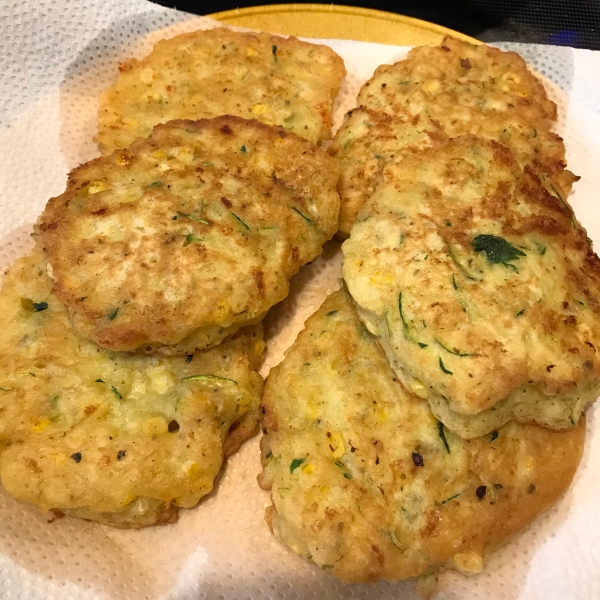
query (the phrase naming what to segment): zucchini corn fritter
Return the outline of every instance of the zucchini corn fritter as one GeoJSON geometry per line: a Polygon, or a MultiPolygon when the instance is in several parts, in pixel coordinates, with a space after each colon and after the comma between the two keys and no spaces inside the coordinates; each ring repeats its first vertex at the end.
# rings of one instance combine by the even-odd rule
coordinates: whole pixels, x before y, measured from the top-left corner
{"type": "Polygon", "coordinates": [[[117,353],[105,350],[72,331],[68,311],[51,292],[52,283],[42,267],[42,254],[37,250],[32,256],[18,260],[8,272],[0,296],[0,480],[9,493],[44,510],[49,509],[115,526],[136,528],[176,520],[179,507],[190,508],[211,490],[224,459],[257,430],[262,379],[256,371],[264,345],[260,324],[246,328],[217,347],[188,357],[153,358],[140,354],[117,353]]]}
{"type": "Polygon", "coordinates": [[[100,97],[98,142],[104,154],[128,146],[137,138],[148,136],[155,125],[174,119],[189,119],[210,118],[225,114],[257,119],[271,125],[279,125],[315,143],[330,139],[332,106],[345,72],[343,60],[330,47],[304,42],[292,37],[286,39],[266,33],[240,33],[221,28],[189,33],[158,42],[150,54],[141,60],[131,59],[120,65],[118,80],[100,97]]]}
{"type": "Polygon", "coordinates": [[[311,143],[282,129],[235,117],[225,116],[213,120],[175,121],[156,127],[148,139],[139,139],[129,148],[81,165],[70,174],[65,193],[50,200],[36,226],[37,243],[43,249],[57,297],[69,307],[76,330],[106,348],[124,351],[140,350],[152,354],[187,354],[218,343],[241,326],[258,322],[270,307],[287,296],[290,276],[321,252],[323,243],[336,233],[340,199],[335,188],[338,177],[335,161],[311,143]]]}
{"type": "Polygon", "coordinates": [[[343,275],[361,317],[370,331],[378,337],[390,363],[405,386],[429,401],[433,414],[458,435],[470,439],[490,432],[512,419],[534,422],[555,429],[574,427],[586,405],[596,399],[600,392],[600,262],[570,206],[547,193],[529,169],[521,170],[507,147],[469,135],[451,140],[386,167],[383,182],[359,214],[350,238],[342,245],[344,256],[343,275]]]}
{"type": "Polygon", "coordinates": [[[470,572],[482,570],[482,555],[504,543],[556,501],[569,485],[582,455],[585,432],[584,419],[567,431],[557,432],[530,424],[510,423],[485,436],[467,441],[453,434],[433,416],[426,401],[408,392],[396,377],[378,343],[359,321],[347,292],[334,293],[309,320],[281,364],[271,371],[264,388],[262,426],[266,432],[261,441],[263,471],[258,480],[262,487],[271,490],[273,505],[267,509],[267,519],[274,535],[298,553],[335,576],[349,582],[370,582],[382,579],[397,580],[420,575],[439,564],[470,572]]]}
{"type": "Polygon", "coordinates": [[[542,85],[528,70],[522,58],[511,52],[505,52],[485,46],[475,46],[447,37],[439,47],[418,47],[410,52],[408,58],[393,65],[382,65],[360,91],[357,101],[358,108],[350,112],[335,136],[329,152],[339,160],[341,170],[340,193],[342,200],[339,230],[342,237],[348,237],[359,210],[381,180],[384,167],[388,162],[395,161],[447,138],[468,134],[498,141],[512,149],[521,168],[530,167],[550,193],[564,200],[568,195],[572,185],[578,178],[566,169],[565,149],[562,139],[550,130],[556,118],[556,107],[547,97],[542,85]]]}

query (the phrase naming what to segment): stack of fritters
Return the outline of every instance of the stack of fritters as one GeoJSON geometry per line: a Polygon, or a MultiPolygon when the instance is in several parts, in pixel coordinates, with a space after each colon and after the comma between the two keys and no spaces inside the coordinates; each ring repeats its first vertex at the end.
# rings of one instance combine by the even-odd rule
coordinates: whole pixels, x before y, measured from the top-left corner
{"type": "Polygon", "coordinates": [[[336,162],[311,142],[328,137],[332,104],[344,72],[342,60],[327,48],[265,35],[236,34],[222,29],[191,34],[164,42],[142,63],[128,62],[115,87],[104,95],[99,140],[114,152],[80,166],[70,174],[65,192],[49,201],[35,228],[36,251],[10,268],[0,297],[2,328],[0,347],[0,476],[8,492],[37,506],[119,527],[139,527],[175,520],[179,507],[190,507],[211,490],[224,458],[257,430],[262,379],[257,371],[264,345],[260,321],[270,307],[287,296],[290,277],[318,254],[337,229],[339,205],[336,162]],[[151,102],[157,86],[165,85],[165,102],[151,102]],[[280,127],[227,114],[258,115],[280,127]],[[108,127],[105,114],[111,101],[114,110],[108,127]],[[214,91],[228,85],[227,100],[214,91]]]}
{"type": "Polygon", "coordinates": [[[519,56],[446,38],[438,48],[415,48],[404,62],[380,67],[358,95],[358,105],[336,135],[331,150],[342,168],[340,235],[345,236],[343,274],[348,289],[330,297],[310,320],[281,365],[269,374],[263,399],[262,486],[272,490],[273,505],[266,514],[274,534],[298,553],[345,580],[362,582],[427,574],[441,564],[469,572],[481,571],[483,554],[504,543],[555,501],[570,483],[581,456],[584,440],[584,408],[600,394],[600,262],[565,198],[575,177],[565,169],[563,141],[551,131],[557,109],[519,56]]]}
{"type": "Polygon", "coordinates": [[[341,167],[340,194],[342,198],[340,217],[340,235],[347,238],[359,211],[381,180],[385,165],[448,138],[469,134],[497,141],[511,149],[520,167],[532,170],[551,194],[564,201],[577,177],[566,170],[565,149],[561,138],[551,131],[556,117],[556,106],[548,97],[541,83],[529,72],[523,59],[515,53],[502,51],[483,45],[475,47],[447,36],[439,47],[417,47],[410,52],[408,58],[393,65],[382,65],[362,88],[357,99],[357,108],[349,113],[344,124],[336,134],[330,153],[338,159],[341,167]]]}

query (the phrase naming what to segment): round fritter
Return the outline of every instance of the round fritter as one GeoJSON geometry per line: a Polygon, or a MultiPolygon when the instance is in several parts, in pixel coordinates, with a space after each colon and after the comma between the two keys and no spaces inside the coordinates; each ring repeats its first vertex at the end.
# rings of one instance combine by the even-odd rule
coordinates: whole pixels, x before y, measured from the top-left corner
{"type": "Polygon", "coordinates": [[[345,72],[343,60],[329,47],[301,41],[294,37],[284,38],[265,33],[241,33],[221,28],[180,35],[157,43],[151,53],[141,60],[131,59],[120,65],[118,79],[113,86],[104,91],[100,99],[98,142],[104,153],[126,147],[138,137],[146,137],[155,125],[174,119],[190,119],[209,118],[225,114],[257,119],[271,125],[279,125],[315,143],[330,138],[332,106],[345,72]]]}
{"type": "Polygon", "coordinates": [[[83,164],[70,174],[66,191],[49,202],[36,227],[38,244],[43,248],[55,283],[53,291],[71,310],[74,326],[83,334],[108,349],[173,354],[189,353],[216,343],[242,325],[257,322],[270,307],[287,296],[290,276],[321,252],[322,244],[336,232],[339,207],[336,161],[309,142],[278,128],[226,115],[213,120],[177,121],[157,126],[148,139],[136,141],[130,148],[83,164]]]}
{"type": "Polygon", "coordinates": [[[482,570],[482,555],[506,542],[535,517],[554,503],[569,485],[582,455],[585,432],[584,418],[569,431],[556,432],[533,425],[508,424],[486,437],[466,441],[454,435],[433,417],[427,403],[409,392],[398,381],[378,343],[359,320],[345,291],[331,296],[311,318],[282,363],[270,373],[264,390],[262,426],[267,432],[261,440],[263,472],[258,478],[262,487],[272,490],[272,504],[266,514],[273,533],[293,550],[335,576],[350,582],[372,582],[382,578],[396,580],[418,575],[440,564],[471,572],[482,570]]]}
{"type": "Polygon", "coordinates": [[[261,326],[248,327],[217,347],[188,357],[154,358],[139,354],[116,353],[103,349],[72,331],[68,311],[51,292],[52,283],[43,269],[41,253],[37,250],[32,256],[18,260],[8,273],[0,296],[0,449],[0,479],[9,493],[44,510],[50,509],[120,527],[138,527],[175,520],[179,507],[190,507],[211,490],[225,456],[256,431],[262,381],[256,370],[264,345],[261,326]]]}
{"type": "Polygon", "coordinates": [[[521,171],[506,146],[465,135],[386,167],[383,182],[361,212],[344,246],[343,276],[369,330],[378,337],[391,363],[405,385],[429,401],[434,414],[455,432],[469,439],[489,432],[514,418],[559,429],[574,426],[586,404],[595,400],[600,391],[600,261],[593,251],[584,229],[578,225],[569,206],[546,192],[529,170],[521,171]]]}
{"type": "Polygon", "coordinates": [[[392,160],[397,161],[415,152],[434,145],[437,141],[472,133],[483,138],[496,140],[509,147],[515,154],[517,161],[521,167],[530,166],[546,189],[552,194],[562,199],[567,199],[572,183],[578,179],[566,169],[565,149],[562,139],[546,127],[534,127],[524,120],[515,109],[492,113],[483,113],[479,109],[453,104],[448,111],[443,94],[430,97],[427,106],[427,111],[417,115],[401,114],[394,116],[360,107],[351,111],[342,127],[337,131],[329,151],[339,162],[341,175],[338,187],[341,198],[341,206],[339,222],[339,235],[348,238],[352,226],[361,207],[373,193],[380,182],[385,165],[392,160]]]}
{"type": "Polygon", "coordinates": [[[374,76],[362,87],[356,104],[394,115],[406,111],[413,115],[426,113],[431,98],[440,94],[445,93],[447,111],[452,111],[456,105],[474,108],[486,113],[516,109],[520,115],[533,125],[543,121],[549,125],[557,116],[556,105],[549,99],[542,84],[528,69],[524,60],[515,52],[507,52],[485,45],[474,45],[446,36],[439,47],[421,46],[410,51],[407,58],[393,65],[382,65],[375,72],[374,76]]]}

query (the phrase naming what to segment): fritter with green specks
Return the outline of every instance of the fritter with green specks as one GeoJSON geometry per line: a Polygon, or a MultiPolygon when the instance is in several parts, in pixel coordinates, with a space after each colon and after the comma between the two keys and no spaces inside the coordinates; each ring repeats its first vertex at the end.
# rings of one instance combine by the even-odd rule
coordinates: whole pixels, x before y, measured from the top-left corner
{"type": "Polygon", "coordinates": [[[531,424],[509,423],[486,436],[467,441],[453,434],[433,416],[426,401],[408,392],[390,367],[377,339],[368,332],[356,315],[349,295],[342,291],[332,295],[310,319],[281,364],[269,373],[263,398],[262,473],[258,479],[262,487],[271,491],[273,505],[267,509],[267,520],[276,538],[332,575],[350,582],[373,582],[380,579],[396,580],[417,576],[443,565],[471,573],[482,570],[482,556],[510,540],[539,514],[555,503],[571,482],[583,450],[585,430],[584,419],[568,431],[556,432],[531,424]]]}
{"type": "Polygon", "coordinates": [[[120,65],[117,82],[105,91],[100,98],[98,142],[103,152],[109,153],[116,149],[129,146],[136,138],[148,136],[155,125],[174,119],[210,118],[225,114],[257,119],[271,125],[279,125],[315,143],[329,139],[332,122],[332,106],[345,73],[343,60],[329,47],[301,41],[293,37],[285,38],[265,33],[241,33],[222,28],[183,34],[157,43],[150,54],[141,60],[129,59],[120,65]]]}
{"type": "Polygon", "coordinates": [[[179,507],[190,508],[209,492],[225,458],[257,430],[262,379],[256,371],[264,345],[261,325],[245,328],[216,348],[185,357],[154,358],[141,354],[117,353],[105,350],[71,330],[68,311],[51,291],[52,283],[42,266],[40,251],[17,261],[7,273],[0,296],[0,478],[8,493],[43,510],[89,519],[117,527],[137,528],[176,520],[179,507]]]}
{"type": "Polygon", "coordinates": [[[430,99],[443,93],[448,100],[444,103],[451,111],[455,105],[475,108],[489,114],[514,109],[525,119],[533,125],[540,122],[552,123],[557,117],[557,107],[548,97],[543,85],[528,69],[524,60],[516,52],[507,52],[485,45],[475,45],[447,36],[439,46],[419,46],[410,51],[407,58],[393,65],[382,65],[376,70],[374,75],[362,88],[358,96],[357,105],[394,115],[405,112],[415,115],[427,112],[430,99]]]}
{"type": "Polygon", "coordinates": [[[391,161],[397,161],[416,152],[434,145],[438,141],[466,134],[473,134],[482,138],[495,140],[512,149],[521,168],[528,167],[534,172],[548,192],[565,202],[573,184],[578,178],[566,169],[565,149],[562,139],[547,127],[533,126],[523,119],[515,110],[486,114],[470,107],[452,105],[451,112],[445,107],[438,111],[441,95],[429,99],[427,112],[417,115],[402,114],[394,116],[362,107],[352,110],[335,136],[329,151],[339,162],[341,177],[338,187],[341,199],[339,234],[343,237],[349,237],[352,226],[361,207],[373,193],[381,181],[385,165],[391,161]]]}
{"type": "Polygon", "coordinates": [[[338,176],[335,160],[309,142],[286,130],[235,117],[226,116],[208,120],[176,121],[157,126],[148,139],[139,139],[129,148],[81,165],[70,174],[65,193],[50,200],[36,227],[37,243],[44,251],[57,297],[69,307],[76,330],[106,348],[122,351],[140,350],[152,354],[187,354],[215,344],[242,326],[259,321],[270,307],[287,296],[290,276],[320,253],[323,245],[337,230],[339,199],[336,189],[338,176]]]}
{"type": "Polygon", "coordinates": [[[435,416],[456,433],[468,439],[486,434],[512,419],[534,422],[555,429],[574,427],[586,405],[600,394],[600,262],[570,206],[548,193],[528,168],[521,170],[508,148],[496,142],[465,135],[386,166],[383,182],[359,214],[349,239],[342,245],[344,256],[343,275],[363,321],[380,342],[397,374],[406,387],[428,400],[435,416]]]}

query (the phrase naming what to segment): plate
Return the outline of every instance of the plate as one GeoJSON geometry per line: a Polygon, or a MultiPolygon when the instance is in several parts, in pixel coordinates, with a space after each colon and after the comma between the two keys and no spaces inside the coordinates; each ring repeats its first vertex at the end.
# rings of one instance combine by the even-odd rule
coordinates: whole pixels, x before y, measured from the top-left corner
{"type": "Polygon", "coordinates": [[[474,43],[479,43],[476,39],[461,33],[436,24],[402,15],[372,9],[326,4],[282,4],[280,5],[268,5],[237,9],[214,13],[208,16],[231,25],[302,37],[314,38],[344,39],[395,45],[408,46],[429,44],[438,45],[445,35],[452,35],[456,38],[474,43]]]}

